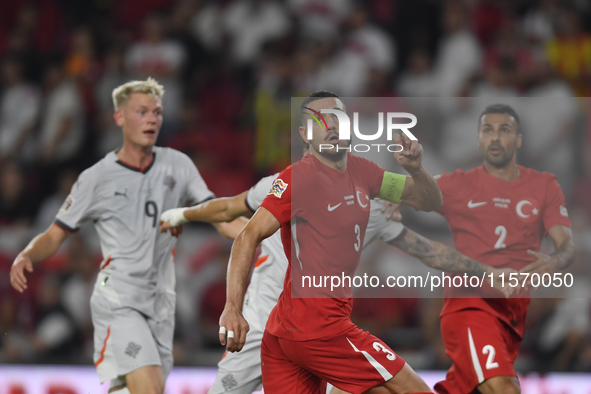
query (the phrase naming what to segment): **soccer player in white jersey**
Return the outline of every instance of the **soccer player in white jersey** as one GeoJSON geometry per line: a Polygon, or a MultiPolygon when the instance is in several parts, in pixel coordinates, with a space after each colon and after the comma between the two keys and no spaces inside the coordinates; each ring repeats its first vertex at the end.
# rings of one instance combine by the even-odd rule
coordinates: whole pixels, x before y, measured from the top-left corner
{"type": "MultiPolygon", "coordinates": [[[[280,230],[270,237],[262,241],[260,256],[255,263],[253,274],[245,296],[242,312],[250,327],[246,337],[246,343],[240,352],[225,353],[218,365],[217,375],[209,394],[249,394],[262,388],[261,355],[261,342],[267,320],[281,293],[288,264],[280,237],[280,230]]],[[[448,246],[425,238],[396,221],[389,220],[382,210],[383,202],[371,201],[371,210],[364,242],[364,247],[378,238],[418,258],[425,264],[431,267],[448,271],[481,276],[484,271],[497,272],[493,268],[468,258],[448,246]]],[[[189,221],[200,221],[207,222],[230,221],[240,216],[248,216],[255,212],[271,188],[278,174],[261,179],[252,189],[233,197],[214,199],[196,207],[172,209],[164,212],[161,217],[161,231],[171,230],[189,221]]],[[[510,290],[497,287],[508,295],[510,290]]],[[[342,392],[335,388],[333,393],[342,392]]]]}
{"type": "MultiPolygon", "coordinates": [[[[169,234],[160,233],[158,226],[160,213],[170,208],[199,204],[215,197],[205,184],[194,164],[187,156],[175,150],[155,146],[162,121],[162,97],[165,90],[152,78],[145,81],[132,81],[113,90],[114,118],[123,133],[123,147],[109,154],[81,174],[57,215],[54,223],[43,233],[34,238],[15,260],[10,273],[11,284],[20,293],[28,289],[25,271],[32,272],[33,266],[54,254],[71,233],[77,231],[83,221],[93,220],[100,239],[103,260],[90,302],[94,329],[94,359],[101,384],[110,379],[110,393],[161,394],[173,364],[172,354],[175,304],[175,283],[173,254],[176,238],[183,228],[177,228],[169,234]]],[[[225,236],[235,236],[244,223],[234,229],[235,224],[215,225],[225,236]]]]}

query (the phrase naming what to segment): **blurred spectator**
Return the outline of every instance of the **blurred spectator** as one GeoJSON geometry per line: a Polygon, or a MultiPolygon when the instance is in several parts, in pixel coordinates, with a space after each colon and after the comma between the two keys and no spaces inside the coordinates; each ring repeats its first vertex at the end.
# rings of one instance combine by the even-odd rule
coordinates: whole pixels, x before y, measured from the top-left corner
{"type": "Polygon", "coordinates": [[[88,27],[80,27],[73,32],[71,38],[71,48],[65,62],[65,70],[67,75],[82,82],[92,82],[97,79],[99,72],[99,65],[96,58],[95,48],[91,31],[88,27]]]}
{"type": "Polygon", "coordinates": [[[507,79],[506,84],[511,85],[517,89],[524,90],[531,82],[531,69],[536,66],[536,57],[533,50],[525,44],[522,34],[513,20],[507,20],[499,30],[493,45],[486,50],[483,67],[486,73],[489,73],[496,68],[505,70],[507,79]]]}
{"type": "Polygon", "coordinates": [[[53,194],[45,199],[41,204],[35,220],[35,232],[38,233],[44,232],[54,221],[57,213],[62,206],[66,198],[69,194],[78,177],[78,173],[71,169],[64,169],[60,174],[57,182],[58,186],[57,191],[53,194]]]}
{"type": "Polygon", "coordinates": [[[16,163],[9,163],[0,169],[0,225],[7,226],[28,226],[31,224],[35,214],[35,205],[31,196],[25,188],[25,180],[23,171],[16,163]]]}
{"type": "Polygon", "coordinates": [[[105,58],[105,69],[95,89],[96,100],[98,108],[97,126],[99,135],[98,138],[98,152],[101,157],[123,145],[121,128],[117,126],[114,120],[113,115],[115,111],[112,97],[112,93],[115,88],[125,83],[128,79],[124,69],[123,56],[120,50],[113,48],[107,54],[105,58]]]}
{"type": "Polygon", "coordinates": [[[38,356],[56,362],[67,362],[76,346],[78,331],[71,317],[61,302],[61,296],[59,279],[56,276],[48,275],[42,278],[40,285],[37,291],[38,318],[35,332],[31,339],[31,345],[38,356]]]}
{"type": "Polygon", "coordinates": [[[578,120],[578,105],[572,91],[567,83],[557,78],[547,62],[543,61],[539,63],[532,73],[535,79],[535,84],[528,93],[530,97],[526,101],[522,112],[524,140],[523,149],[528,159],[528,164],[539,171],[548,171],[554,173],[564,192],[567,197],[571,189],[575,175],[575,163],[572,159],[575,154],[575,145],[572,138],[575,124],[578,120]]]}
{"type": "Polygon", "coordinates": [[[178,125],[183,103],[182,85],[179,76],[187,55],[182,45],[175,41],[165,39],[165,19],[159,14],[152,14],[144,20],[142,27],[142,39],[129,47],[124,56],[125,67],[130,77],[136,79],[144,79],[150,76],[158,80],[165,88],[165,94],[163,98],[163,107],[164,123],[161,132],[163,136],[174,131],[174,127],[178,125]]]}
{"type": "MultiPolygon", "coordinates": [[[[582,164],[582,169],[575,181],[572,189],[570,193],[570,199],[566,201],[571,206],[577,207],[583,210],[589,218],[591,215],[591,200],[589,197],[591,194],[591,144],[588,142],[583,145],[582,164]]],[[[589,105],[589,99],[587,99],[587,105],[589,105]]],[[[587,120],[589,122],[588,117],[587,120]]]]}
{"type": "Polygon", "coordinates": [[[297,17],[300,23],[301,33],[303,37],[309,38],[329,35],[334,36],[338,31],[340,25],[350,13],[352,4],[352,0],[288,0],[288,6],[293,14],[297,17]]]}
{"type": "Polygon", "coordinates": [[[4,363],[15,362],[19,362],[21,355],[21,345],[25,340],[22,334],[24,330],[18,325],[17,312],[18,305],[15,299],[4,293],[0,299],[0,332],[5,333],[1,337],[0,341],[1,345],[0,361],[4,363]]]}
{"type": "Polygon", "coordinates": [[[431,72],[431,59],[427,50],[423,48],[416,48],[410,56],[409,63],[406,71],[401,74],[395,91],[402,96],[411,97],[426,97],[433,96],[437,93],[436,89],[436,85],[431,72]]]}
{"type": "Polygon", "coordinates": [[[326,77],[328,81],[328,88],[338,92],[343,97],[366,96],[375,96],[377,92],[367,92],[377,86],[388,89],[387,79],[393,71],[395,66],[395,45],[391,38],[380,28],[370,22],[368,10],[363,3],[357,2],[353,7],[344,25],[348,32],[343,43],[342,48],[331,61],[326,70],[326,77]]]}
{"type": "Polygon", "coordinates": [[[494,0],[482,0],[469,3],[471,7],[470,14],[470,25],[474,33],[478,38],[481,44],[486,47],[490,45],[498,35],[500,30],[505,26],[510,18],[507,12],[507,8],[501,2],[494,0]]]}
{"type": "Polygon", "coordinates": [[[524,34],[534,50],[540,55],[546,42],[547,42],[553,38],[555,33],[555,24],[554,20],[559,10],[559,0],[540,0],[540,1],[532,3],[532,7],[529,9],[524,18],[522,24],[524,34]]]}
{"type": "Polygon", "coordinates": [[[86,358],[91,361],[93,352],[93,330],[89,300],[93,292],[98,266],[90,255],[82,237],[78,235],[72,237],[68,246],[67,257],[69,268],[71,275],[66,280],[62,287],[61,296],[61,301],[65,309],[72,318],[82,336],[82,340],[84,341],[86,358]]]}
{"type": "Polygon", "coordinates": [[[580,360],[584,355],[585,344],[591,331],[591,291],[588,285],[589,281],[588,262],[591,255],[590,241],[591,237],[591,225],[590,216],[580,209],[573,209],[568,211],[572,221],[572,227],[574,239],[577,249],[574,263],[566,271],[575,278],[571,287],[561,289],[562,293],[558,299],[533,299],[534,310],[529,325],[535,325],[536,332],[534,348],[536,364],[535,369],[543,372],[554,371],[579,370],[580,360]]]}
{"type": "Polygon", "coordinates": [[[40,101],[40,93],[36,87],[24,80],[22,64],[16,58],[7,58],[2,63],[2,95],[0,99],[0,164],[6,161],[14,158],[18,158],[22,159],[22,150],[28,141],[34,131],[39,113],[40,101]]]}
{"type": "Polygon", "coordinates": [[[591,95],[591,35],[582,29],[580,17],[576,9],[563,5],[563,9],[556,15],[556,36],[546,43],[546,55],[554,70],[562,77],[569,82],[572,88],[578,96],[587,96],[591,95]]]}
{"type": "Polygon", "coordinates": [[[40,130],[39,155],[44,162],[57,164],[72,162],[80,152],[84,137],[84,125],[85,117],[80,94],[76,84],[65,76],[60,64],[52,63],[46,70],[44,78],[45,96],[43,101],[43,113],[40,130]]]}
{"type": "Polygon", "coordinates": [[[477,97],[515,97],[519,95],[514,83],[516,72],[515,64],[511,59],[506,59],[493,64],[485,70],[485,78],[481,81],[473,86],[469,95],[477,97]]]}
{"type": "Polygon", "coordinates": [[[131,28],[135,30],[151,13],[164,8],[174,2],[173,0],[146,0],[142,1],[132,0],[119,0],[110,4],[112,16],[111,19],[119,25],[125,28],[131,28]]]}
{"type": "Polygon", "coordinates": [[[282,3],[272,0],[238,0],[233,2],[224,10],[223,27],[229,38],[230,52],[231,57],[239,64],[246,65],[256,61],[264,43],[272,39],[277,38],[287,33],[290,26],[290,19],[282,3]]]}
{"type": "Polygon", "coordinates": [[[468,80],[478,71],[481,64],[481,50],[476,39],[467,27],[467,12],[462,2],[455,0],[448,0],[446,4],[442,18],[443,28],[445,35],[440,42],[434,69],[434,80],[437,85],[437,95],[444,97],[450,97],[457,96],[468,80]]]}
{"type": "Polygon", "coordinates": [[[335,51],[338,47],[335,35],[322,35],[324,36],[313,37],[303,40],[296,49],[293,59],[292,77],[295,89],[302,92],[306,92],[305,95],[319,89],[328,89],[332,80],[328,67],[335,51]]]}
{"type": "Polygon", "coordinates": [[[265,58],[258,87],[255,93],[254,109],[257,127],[256,134],[255,157],[256,170],[263,174],[279,171],[290,164],[290,135],[289,131],[291,127],[291,97],[304,95],[304,92],[297,91],[292,79],[294,70],[290,56],[270,52],[265,58]]]}
{"type": "Polygon", "coordinates": [[[230,1],[225,0],[214,2],[199,1],[196,9],[190,23],[192,34],[200,44],[210,51],[214,52],[218,52],[223,49],[224,41],[224,34],[223,25],[224,11],[230,1]]]}
{"type": "Polygon", "coordinates": [[[70,357],[75,349],[78,339],[78,332],[71,318],[60,302],[60,289],[58,277],[51,275],[45,275],[36,290],[36,301],[38,308],[37,319],[34,331],[30,333],[20,331],[13,332],[11,336],[4,344],[4,353],[11,362],[29,362],[33,361],[40,362],[67,363],[72,361],[70,357]]]}

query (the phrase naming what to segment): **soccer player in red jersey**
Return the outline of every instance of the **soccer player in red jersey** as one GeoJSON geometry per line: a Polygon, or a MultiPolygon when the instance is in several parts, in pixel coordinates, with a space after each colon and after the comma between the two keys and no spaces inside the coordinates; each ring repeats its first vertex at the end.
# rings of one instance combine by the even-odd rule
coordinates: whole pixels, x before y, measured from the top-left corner
{"type": "MultiPolygon", "coordinates": [[[[307,139],[305,128],[300,127],[300,135],[311,145],[311,154],[281,172],[263,203],[234,242],[228,269],[226,306],[220,318],[220,341],[230,352],[239,351],[244,344],[248,325],[241,313],[245,286],[257,244],[280,228],[284,248],[289,261],[283,291],[276,306],[271,313],[263,337],[261,354],[264,391],[268,393],[324,394],[326,381],[350,393],[423,393],[431,391],[424,381],[382,341],[354,325],[350,319],[352,304],[349,288],[338,292],[339,299],[327,290],[323,298],[305,298],[304,289],[295,285],[303,275],[344,274],[352,277],[358,264],[369,215],[369,200],[377,196],[395,202],[401,201],[422,210],[435,210],[441,206],[441,195],[436,182],[422,166],[422,148],[417,142],[395,135],[394,140],[405,149],[395,155],[397,162],[408,171],[411,177],[386,172],[372,162],[352,155],[345,150],[350,141],[339,140],[338,119],[326,115],[326,128],[314,124],[312,141],[307,139]],[[319,144],[332,144],[334,149],[320,151],[319,144]]],[[[318,112],[322,109],[346,109],[336,94],[323,91],[310,95],[302,106],[318,112]]]]}
{"type": "MultiPolygon", "coordinates": [[[[478,144],[484,158],[484,164],[468,171],[459,170],[436,177],[443,194],[443,206],[437,210],[446,218],[452,232],[456,249],[467,256],[492,266],[513,268],[523,273],[552,274],[568,266],[574,260],[574,243],[562,190],[553,174],[540,172],[516,164],[516,152],[522,145],[518,114],[508,105],[497,104],[485,108],[479,119],[478,144]],[[554,254],[548,255],[539,252],[541,242],[547,233],[551,236],[555,250],[554,254]]],[[[446,288],[444,304],[441,314],[441,331],[446,350],[453,363],[444,381],[437,383],[435,390],[441,394],[497,393],[508,394],[520,393],[520,386],[513,366],[524,334],[524,323],[530,298],[456,298],[458,289],[446,288]]]]}

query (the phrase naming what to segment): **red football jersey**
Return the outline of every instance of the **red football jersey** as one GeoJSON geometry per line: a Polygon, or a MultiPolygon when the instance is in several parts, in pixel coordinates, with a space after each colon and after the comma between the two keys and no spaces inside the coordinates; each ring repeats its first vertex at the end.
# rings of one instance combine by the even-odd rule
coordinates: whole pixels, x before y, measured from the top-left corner
{"type": "Polygon", "coordinates": [[[309,155],[280,173],[271,190],[261,205],[273,214],[280,223],[282,240],[289,265],[284,282],[284,288],[277,305],[271,313],[266,328],[271,334],[281,338],[299,341],[330,337],[353,327],[350,317],[352,307],[351,290],[341,288],[334,292],[329,288],[304,288],[301,283],[303,276],[347,275],[352,277],[358,265],[369,215],[371,199],[379,194],[385,170],[370,161],[348,154],[347,170],[341,173],[319,162],[315,156],[309,155]]]}
{"type": "MultiPolygon", "coordinates": [[[[461,169],[442,175],[437,180],[443,195],[443,206],[438,210],[446,219],[452,232],[456,249],[460,252],[483,263],[498,267],[509,267],[518,271],[536,259],[527,254],[528,249],[539,251],[541,242],[550,228],[555,225],[571,226],[561,188],[553,174],[540,172],[519,165],[520,178],[510,182],[505,181],[488,174],[483,165],[465,172],[461,169]]],[[[459,294],[457,289],[447,287],[444,293],[446,297],[441,315],[460,310],[472,308],[484,310],[494,314],[514,328],[519,335],[523,337],[525,317],[529,303],[529,298],[506,299],[502,298],[452,298],[459,294]]]]}

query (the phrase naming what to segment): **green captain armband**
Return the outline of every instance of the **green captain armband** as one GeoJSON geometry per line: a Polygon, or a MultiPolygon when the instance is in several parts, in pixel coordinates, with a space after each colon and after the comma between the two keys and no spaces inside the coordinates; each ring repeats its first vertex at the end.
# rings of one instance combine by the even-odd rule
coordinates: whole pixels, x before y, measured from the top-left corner
{"type": "Polygon", "coordinates": [[[406,179],[406,176],[398,174],[385,171],[383,177],[382,185],[380,189],[379,198],[395,203],[399,203],[401,198],[405,183],[406,179]]]}

